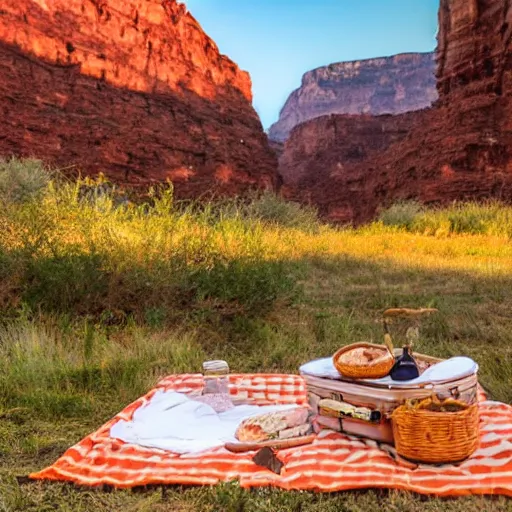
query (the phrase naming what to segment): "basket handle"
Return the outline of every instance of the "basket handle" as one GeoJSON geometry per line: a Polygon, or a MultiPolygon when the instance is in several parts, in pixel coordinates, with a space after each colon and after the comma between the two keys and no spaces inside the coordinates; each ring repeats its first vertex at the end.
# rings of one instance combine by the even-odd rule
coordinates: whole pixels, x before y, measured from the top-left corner
{"type": "Polygon", "coordinates": [[[384,319],[387,319],[395,317],[418,317],[436,312],[438,312],[438,310],[434,308],[421,308],[417,309],[405,308],[391,308],[384,311],[383,315],[384,319]]]}
{"type": "MultiPolygon", "coordinates": [[[[394,356],[392,340],[388,325],[392,322],[392,318],[402,317],[417,318],[439,311],[434,308],[421,308],[417,309],[407,308],[389,308],[383,312],[383,316],[384,340],[385,344],[392,355],[394,356]]],[[[407,345],[412,349],[412,341],[408,341],[407,345]]]]}

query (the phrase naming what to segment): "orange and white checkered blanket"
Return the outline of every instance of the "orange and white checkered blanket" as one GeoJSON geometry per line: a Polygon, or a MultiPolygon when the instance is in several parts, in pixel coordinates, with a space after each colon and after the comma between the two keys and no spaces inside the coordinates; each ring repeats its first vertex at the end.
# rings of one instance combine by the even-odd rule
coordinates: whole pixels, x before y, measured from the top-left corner
{"type": "MultiPolygon", "coordinates": [[[[238,479],[242,487],[273,486],[289,490],[336,491],[367,488],[391,488],[442,496],[457,496],[471,494],[499,494],[512,496],[512,407],[505,404],[487,401],[483,393],[479,402],[481,435],[479,449],[466,461],[457,465],[432,466],[420,465],[414,470],[396,460],[389,448],[380,446],[375,442],[328,431],[322,432],[312,444],[280,451],[277,456],[286,464],[280,476],[257,466],[251,460],[253,453],[234,454],[222,448],[195,455],[179,455],[160,450],[127,444],[109,437],[110,427],[120,419],[130,420],[135,410],[148,402],[157,390],[173,390],[184,393],[198,391],[204,386],[201,374],[172,375],[158,383],[157,387],[125,409],[97,431],[66,451],[52,466],[29,476],[33,479],[68,481],[87,486],[109,485],[121,488],[159,484],[209,485],[238,479]]],[[[242,374],[230,376],[230,390],[234,397],[251,399],[254,403],[262,405],[272,403],[303,404],[307,402],[306,386],[302,378],[297,375],[242,374]]]]}

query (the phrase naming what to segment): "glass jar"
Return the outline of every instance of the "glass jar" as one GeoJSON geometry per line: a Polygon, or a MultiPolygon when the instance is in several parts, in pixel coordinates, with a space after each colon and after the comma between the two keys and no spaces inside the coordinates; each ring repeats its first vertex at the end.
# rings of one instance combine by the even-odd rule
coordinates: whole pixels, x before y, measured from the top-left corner
{"type": "Polygon", "coordinates": [[[220,360],[216,360],[212,361],[207,361],[203,363],[203,370],[204,382],[203,395],[208,394],[229,394],[229,381],[228,377],[229,373],[229,367],[226,361],[220,360]]]}

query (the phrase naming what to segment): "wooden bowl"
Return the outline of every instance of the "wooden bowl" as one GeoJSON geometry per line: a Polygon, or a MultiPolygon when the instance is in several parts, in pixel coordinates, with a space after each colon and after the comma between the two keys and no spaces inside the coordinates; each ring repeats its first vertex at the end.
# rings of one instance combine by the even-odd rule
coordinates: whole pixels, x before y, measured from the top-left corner
{"type": "Polygon", "coordinates": [[[388,350],[385,346],[363,342],[349,345],[338,350],[333,357],[333,363],[338,372],[345,377],[353,379],[378,379],[387,376],[390,372],[395,362],[395,358],[388,350]],[[382,352],[383,358],[379,357],[378,361],[361,364],[347,364],[340,360],[341,356],[352,350],[360,348],[367,348],[376,349],[382,352]]]}

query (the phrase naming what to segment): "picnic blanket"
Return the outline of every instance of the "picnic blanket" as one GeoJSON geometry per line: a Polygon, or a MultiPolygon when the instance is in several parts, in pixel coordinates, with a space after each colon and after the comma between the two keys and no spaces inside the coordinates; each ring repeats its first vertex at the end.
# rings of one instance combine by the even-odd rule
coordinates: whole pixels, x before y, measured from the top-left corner
{"type": "MultiPolygon", "coordinates": [[[[286,464],[280,476],[258,466],[251,460],[254,453],[234,454],[223,448],[218,448],[197,454],[178,455],[164,450],[146,448],[114,439],[109,436],[111,427],[120,420],[130,420],[135,410],[147,403],[158,390],[174,390],[181,393],[200,393],[203,386],[203,377],[199,374],[172,375],[160,381],[153,390],[130,405],[98,430],[69,449],[50,467],[29,476],[33,479],[67,481],[89,486],[109,485],[121,488],[160,484],[212,485],[222,481],[238,480],[243,488],[273,486],[289,490],[312,490],[329,492],[365,488],[391,488],[441,496],[458,496],[472,494],[499,494],[512,496],[512,406],[487,400],[481,391],[479,404],[481,433],[480,447],[469,459],[458,465],[431,466],[427,465],[409,466],[396,459],[394,449],[386,445],[330,431],[323,431],[311,445],[278,451],[278,457],[286,464]]],[[[254,404],[267,405],[273,403],[305,405],[308,401],[305,381],[299,375],[239,374],[230,376],[230,393],[235,398],[250,399],[254,404]]]]}

